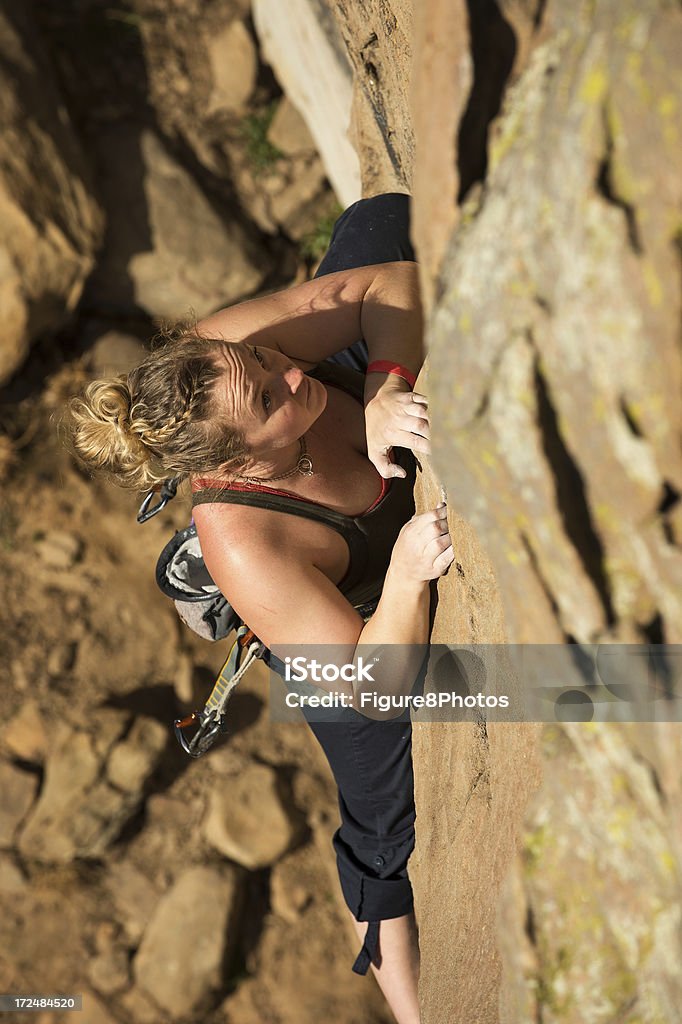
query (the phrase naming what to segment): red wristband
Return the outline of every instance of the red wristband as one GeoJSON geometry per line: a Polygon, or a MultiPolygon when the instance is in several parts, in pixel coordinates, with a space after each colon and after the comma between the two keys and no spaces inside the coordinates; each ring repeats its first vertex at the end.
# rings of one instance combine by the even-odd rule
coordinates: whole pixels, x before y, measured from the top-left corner
{"type": "Polygon", "coordinates": [[[412,389],[414,389],[417,377],[412,372],[402,365],[393,363],[387,360],[375,360],[368,365],[366,373],[377,372],[396,374],[406,380],[412,389]]]}

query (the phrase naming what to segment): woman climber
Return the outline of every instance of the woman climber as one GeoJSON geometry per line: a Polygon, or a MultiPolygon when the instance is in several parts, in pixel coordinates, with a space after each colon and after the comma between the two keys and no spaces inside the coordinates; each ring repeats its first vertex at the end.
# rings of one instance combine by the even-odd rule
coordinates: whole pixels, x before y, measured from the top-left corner
{"type": "MultiPolygon", "coordinates": [[[[431,581],[444,573],[454,558],[444,506],[414,515],[415,453],[430,451],[427,400],[412,390],[422,362],[422,320],[416,264],[409,238],[409,195],[390,193],[355,202],[337,220],[327,254],[311,282],[221,310],[170,338],[125,377],[92,382],[70,408],[73,447],[90,468],[109,473],[119,484],[143,490],[175,474],[191,480],[194,517],[206,567],[235,610],[265,645],[338,644],[352,651],[361,645],[396,644],[423,650],[429,639],[431,581]]],[[[333,838],[342,892],[363,945],[352,969],[364,975],[370,966],[399,1024],[418,1023],[418,940],[407,862],[414,847],[414,803],[409,710],[389,720],[346,708],[329,721],[305,715],[328,760],[338,786],[341,823],[333,838]]],[[[402,679],[391,678],[390,687],[406,694],[416,681],[408,658],[402,679]]]]}

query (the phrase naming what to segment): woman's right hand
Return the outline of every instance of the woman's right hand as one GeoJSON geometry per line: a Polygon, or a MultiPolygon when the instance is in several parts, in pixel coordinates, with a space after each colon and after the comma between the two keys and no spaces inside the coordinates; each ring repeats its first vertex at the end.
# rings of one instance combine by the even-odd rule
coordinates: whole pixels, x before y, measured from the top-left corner
{"type": "Polygon", "coordinates": [[[424,582],[440,577],[447,571],[455,556],[448,530],[447,505],[442,501],[436,508],[413,516],[402,528],[394,545],[391,560],[391,568],[403,577],[419,582],[424,582]]]}

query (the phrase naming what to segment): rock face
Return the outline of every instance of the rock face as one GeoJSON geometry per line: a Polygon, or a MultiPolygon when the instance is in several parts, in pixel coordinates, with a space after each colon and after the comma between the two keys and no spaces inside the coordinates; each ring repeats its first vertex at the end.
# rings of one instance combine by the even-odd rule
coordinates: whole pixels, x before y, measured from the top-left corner
{"type": "Polygon", "coordinates": [[[414,135],[409,113],[409,100],[413,6],[411,0],[371,0],[358,4],[349,0],[322,3],[318,0],[317,4],[331,11],[339,26],[354,73],[351,136],[360,158],[363,195],[370,195],[383,191],[409,191],[414,159],[414,135]]]}
{"type": "MultiPolygon", "coordinates": [[[[681,137],[674,121],[680,102],[680,12],[664,3],[620,4],[610,0],[569,8],[558,3],[447,4],[431,0],[415,6],[411,82],[412,123],[398,136],[382,110],[405,113],[405,85],[384,72],[371,113],[387,154],[394,150],[414,198],[412,226],[424,287],[428,360],[418,385],[429,393],[435,456],[418,481],[418,507],[432,507],[445,483],[457,561],[441,582],[433,640],[442,643],[680,642],[682,562],[680,556],[680,449],[679,250],[681,137]]],[[[678,769],[682,739],[676,723],[481,723],[414,723],[417,843],[411,864],[422,950],[420,996],[424,1023],[468,1022],[676,1020],[680,1004],[682,836],[678,769]]],[[[404,5],[367,3],[338,5],[337,13],[364,95],[368,97],[366,43],[388,65],[390,19],[409,18],[404,5]]],[[[394,187],[394,176],[367,165],[361,171],[375,192],[394,187]]]]}
{"type": "Polygon", "coordinates": [[[0,137],[0,294],[3,311],[3,328],[0,346],[0,383],[4,382],[23,361],[33,340],[44,331],[57,329],[77,303],[101,235],[103,221],[91,191],[84,161],[53,79],[49,61],[41,47],[27,7],[3,1],[0,6],[0,121],[4,127],[0,137]]]}
{"type": "Polygon", "coordinates": [[[654,4],[630,10],[604,3],[570,25],[550,3],[546,13],[546,38],[511,91],[491,140],[484,202],[472,202],[440,273],[445,286],[429,331],[431,360],[442,372],[435,376],[432,397],[437,419],[436,462],[465,516],[485,540],[498,578],[510,634],[515,641],[575,639],[587,643],[610,636],[629,643],[657,633],[678,643],[682,632],[682,560],[673,540],[670,516],[682,485],[682,460],[677,442],[682,414],[680,395],[682,368],[678,343],[680,292],[675,253],[678,212],[682,193],[677,174],[682,145],[671,125],[669,109],[682,84],[673,56],[681,27],[654,4]]]}
{"type": "Polygon", "coordinates": [[[326,172],[340,202],[346,207],[361,197],[361,188],[358,158],[347,135],[351,110],[352,76],[348,60],[327,0],[293,0],[285,5],[275,0],[254,0],[253,17],[265,58],[271,65],[284,91],[303,116],[314,139],[325,166],[326,172]]]}

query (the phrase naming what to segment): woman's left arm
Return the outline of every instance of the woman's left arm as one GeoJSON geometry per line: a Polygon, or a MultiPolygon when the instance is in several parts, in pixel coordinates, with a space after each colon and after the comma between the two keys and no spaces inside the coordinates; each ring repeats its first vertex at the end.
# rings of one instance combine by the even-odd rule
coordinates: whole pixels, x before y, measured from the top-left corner
{"type": "MultiPolygon", "coordinates": [[[[387,360],[402,365],[416,375],[423,362],[422,334],[423,326],[417,263],[397,261],[335,272],[290,288],[225,308],[200,321],[196,329],[206,337],[221,337],[227,342],[247,341],[282,352],[305,371],[364,337],[367,343],[370,361],[387,360]]],[[[365,392],[368,456],[383,477],[404,475],[404,470],[390,462],[390,447],[399,445],[422,453],[429,450],[426,399],[412,392],[408,383],[394,374],[372,373],[366,377],[365,392]]]]}
{"type": "Polygon", "coordinates": [[[422,364],[421,314],[416,263],[390,262],[335,272],[289,288],[227,307],[201,320],[197,326],[205,337],[221,337],[228,342],[244,340],[280,351],[306,369],[352,345],[364,336],[368,344],[370,360],[389,358],[405,365],[416,373],[422,364]]]}

